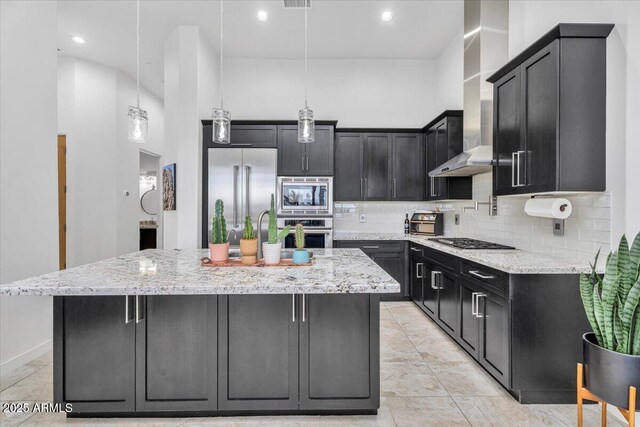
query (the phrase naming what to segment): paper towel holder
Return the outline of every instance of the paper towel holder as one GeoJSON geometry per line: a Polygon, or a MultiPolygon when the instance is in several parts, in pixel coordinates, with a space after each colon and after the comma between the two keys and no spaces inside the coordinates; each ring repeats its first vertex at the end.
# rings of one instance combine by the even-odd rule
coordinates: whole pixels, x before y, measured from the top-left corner
{"type": "MultiPolygon", "coordinates": [[[[565,220],[563,219],[553,219],[553,235],[560,236],[564,236],[565,224],[565,220]]],[[[555,197],[552,195],[532,195],[531,198],[536,198],[536,197],[540,198],[545,197],[555,197]]],[[[560,210],[564,212],[568,205],[564,204],[560,206],[560,210]]]]}

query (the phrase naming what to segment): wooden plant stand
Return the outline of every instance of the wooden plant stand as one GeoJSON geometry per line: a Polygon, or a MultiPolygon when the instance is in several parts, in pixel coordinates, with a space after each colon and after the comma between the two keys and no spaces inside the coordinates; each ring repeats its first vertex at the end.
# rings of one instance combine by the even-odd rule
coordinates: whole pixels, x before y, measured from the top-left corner
{"type": "MultiPolygon", "coordinates": [[[[583,427],[583,400],[587,400],[602,403],[601,420],[601,424],[603,427],[607,425],[607,402],[599,398],[584,387],[583,374],[583,364],[579,363],[577,365],[577,407],[578,427],[583,427]]],[[[636,395],[636,388],[630,385],[629,390],[629,409],[617,407],[617,408],[626,420],[627,420],[629,427],[635,427],[636,395]]]]}

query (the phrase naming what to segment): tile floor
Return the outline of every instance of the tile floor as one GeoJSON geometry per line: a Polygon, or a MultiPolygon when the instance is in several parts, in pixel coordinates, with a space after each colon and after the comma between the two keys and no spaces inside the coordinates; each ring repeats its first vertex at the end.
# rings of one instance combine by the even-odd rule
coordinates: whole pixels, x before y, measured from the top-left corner
{"type": "MultiPolygon", "coordinates": [[[[0,413],[1,427],[19,426],[98,425],[123,426],[309,426],[549,426],[576,426],[576,405],[520,405],[512,398],[459,347],[411,302],[382,303],[381,312],[381,405],[378,416],[342,416],[320,417],[316,416],[212,418],[152,419],[68,419],[61,413],[14,414],[0,413]]],[[[34,402],[52,400],[52,362],[50,353],[2,377],[0,384],[0,401],[5,401],[34,402]]],[[[600,419],[599,406],[589,405],[585,409],[585,426],[598,426],[600,419]]],[[[612,416],[610,411],[609,426],[624,426],[619,419],[612,416]]]]}

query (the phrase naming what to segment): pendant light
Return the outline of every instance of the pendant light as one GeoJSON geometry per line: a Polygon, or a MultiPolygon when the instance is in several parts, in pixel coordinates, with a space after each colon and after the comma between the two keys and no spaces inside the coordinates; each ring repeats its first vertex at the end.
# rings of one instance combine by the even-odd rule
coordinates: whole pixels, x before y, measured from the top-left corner
{"type": "Polygon", "coordinates": [[[132,142],[143,143],[147,143],[148,129],[148,120],[147,111],[140,108],[140,91],[139,87],[140,77],[140,2],[137,0],[136,4],[137,6],[136,36],[137,42],[137,79],[136,84],[137,98],[137,102],[136,106],[129,106],[128,115],[129,124],[128,127],[128,140],[132,142]]]}
{"type": "Polygon", "coordinates": [[[308,107],[307,100],[308,72],[308,19],[307,12],[310,0],[305,0],[305,55],[304,59],[305,67],[305,103],[303,109],[299,110],[298,127],[298,141],[301,143],[311,143],[315,141],[315,125],[313,115],[313,111],[308,107]]]}
{"type": "Polygon", "coordinates": [[[220,66],[219,81],[220,103],[220,108],[213,108],[213,132],[212,137],[213,143],[220,144],[230,144],[230,111],[224,110],[223,99],[223,0],[220,0],[220,66]]]}

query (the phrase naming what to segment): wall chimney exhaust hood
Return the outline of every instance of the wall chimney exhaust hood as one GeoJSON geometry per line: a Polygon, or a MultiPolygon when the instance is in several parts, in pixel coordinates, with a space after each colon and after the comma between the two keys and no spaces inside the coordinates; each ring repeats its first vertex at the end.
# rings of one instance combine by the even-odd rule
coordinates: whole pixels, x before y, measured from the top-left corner
{"type": "Polygon", "coordinates": [[[464,0],[464,71],[463,90],[464,94],[463,133],[463,152],[457,156],[429,172],[430,177],[457,177],[474,175],[492,170],[493,149],[492,144],[493,128],[493,84],[486,82],[487,78],[508,61],[508,0],[464,0]]]}

